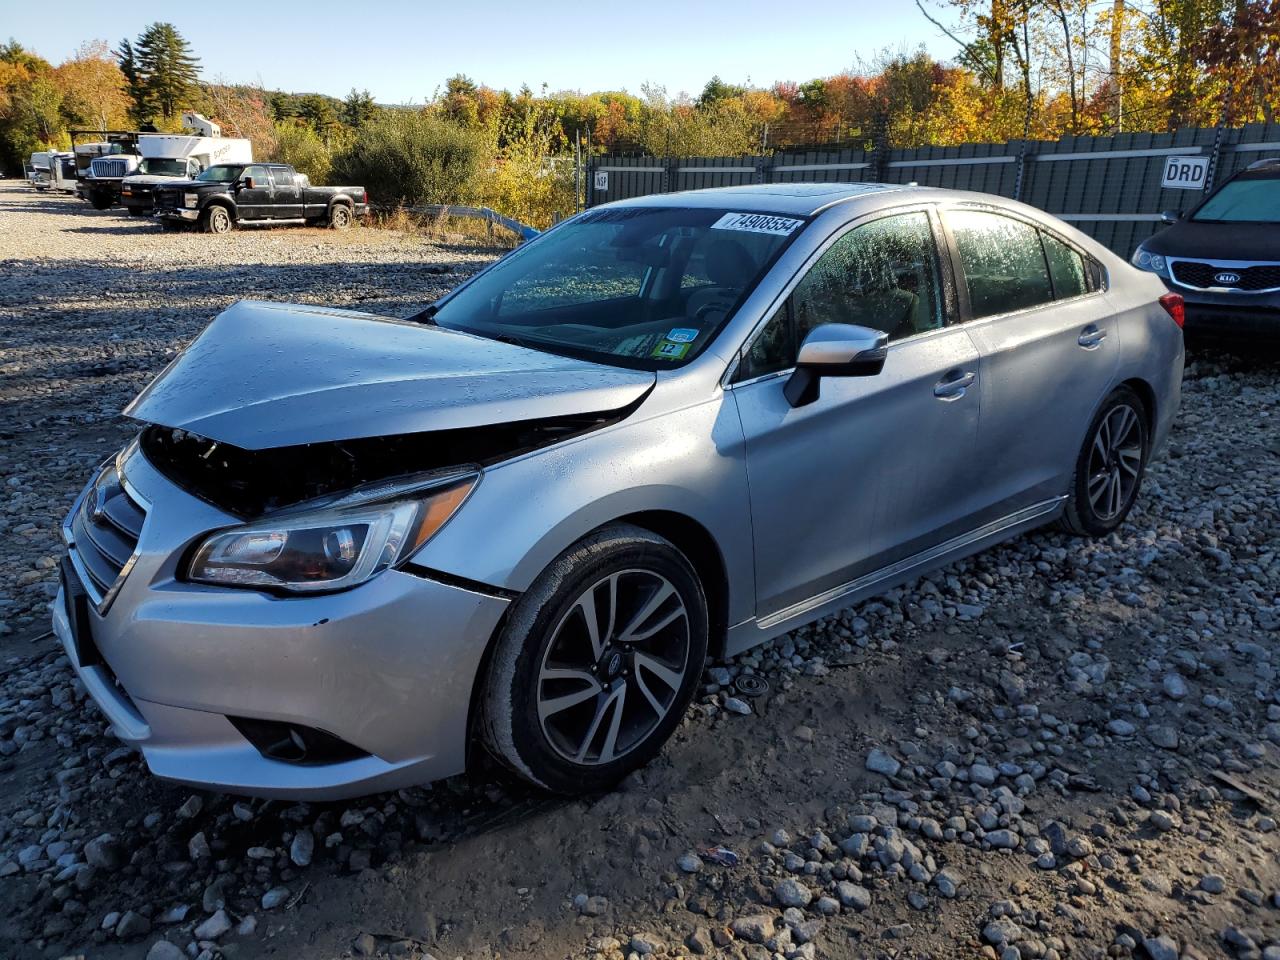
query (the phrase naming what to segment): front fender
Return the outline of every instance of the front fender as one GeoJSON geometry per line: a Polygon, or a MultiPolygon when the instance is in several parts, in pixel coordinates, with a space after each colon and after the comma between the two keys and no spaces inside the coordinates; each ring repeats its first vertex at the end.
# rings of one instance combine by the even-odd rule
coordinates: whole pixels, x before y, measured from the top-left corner
{"type": "Polygon", "coordinates": [[[486,470],[478,486],[456,516],[413,559],[417,565],[516,592],[524,592],[557,555],[595,529],[633,513],[663,511],[688,517],[710,532],[722,556],[729,585],[729,623],[751,617],[754,605],[754,567],[749,498],[741,426],[731,402],[722,395],[696,406],[635,422],[629,421],[515,459],[486,470]]]}

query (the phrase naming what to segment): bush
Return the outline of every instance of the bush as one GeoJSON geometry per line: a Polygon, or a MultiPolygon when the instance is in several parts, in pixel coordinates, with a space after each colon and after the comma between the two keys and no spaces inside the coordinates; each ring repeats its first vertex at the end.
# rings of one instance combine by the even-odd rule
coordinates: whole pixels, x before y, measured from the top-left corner
{"type": "Polygon", "coordinates": [[[297,124],[287,122],[275,124],[276,142],[270,160],[290,164],[299,172],[307,175],[311,183],[319,185],[327,183],[331,166],[331,159],[328,149],[311,128],[297,124]]]}
{"type": "Polygon", "coordinates": [[[332,178],[345,185],[364,185],[375,202],[412,205],[427,203],[468,203],[473,199],[476,179],[485,160],[486,150],[480,135],[446,120],[417,111],[387,111],[363,127],[352,143],[333,157],[332,178]]]}

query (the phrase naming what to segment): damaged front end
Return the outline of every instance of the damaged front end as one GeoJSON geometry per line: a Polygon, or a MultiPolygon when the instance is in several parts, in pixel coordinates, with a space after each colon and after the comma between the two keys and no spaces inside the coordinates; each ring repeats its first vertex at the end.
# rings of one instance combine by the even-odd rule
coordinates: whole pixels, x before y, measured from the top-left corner
{"type": "Polygon", "coordinates": [[[603,427],[622,420],[639,404],[640,399],[623,409],[596,414],[558,417],[424,433],[312,443],[251,451],[182,430],[155,425],[144,427],[139,440],[141,450],[153,466],[183,490],[243,520],[251,520],[288,508],[344,494],[374,484],[432,478],[476,470],[603,427]]]}

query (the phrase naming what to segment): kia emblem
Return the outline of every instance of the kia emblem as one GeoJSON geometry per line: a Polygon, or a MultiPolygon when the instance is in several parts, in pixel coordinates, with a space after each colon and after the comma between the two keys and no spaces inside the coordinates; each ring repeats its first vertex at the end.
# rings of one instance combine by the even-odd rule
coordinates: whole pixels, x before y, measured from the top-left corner
{"type": "Polygon", "coordinates": [[[1225,271],[1214,274],[1214,281],[1219,284],[1226,285],[1238,284],[1241,278],[1239,274],[1234,272],[1225,271]]]}

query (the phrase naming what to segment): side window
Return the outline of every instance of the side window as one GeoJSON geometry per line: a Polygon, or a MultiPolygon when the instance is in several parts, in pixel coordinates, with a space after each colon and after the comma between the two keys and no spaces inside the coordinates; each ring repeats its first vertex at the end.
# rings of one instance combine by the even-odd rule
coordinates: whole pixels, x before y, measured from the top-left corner
{"type": "Polygon", "coordinates": [[[270,184],[266,168],[258,165],[252,165],[244,169],[242,177],[252,178],[256,188],[268,187],[270,184]]]}
{"type": "Polygon", "coordinates": [[[285,187],[292,187],[294,184],[294,178],[292,173],[289,169],[281,167],[275,167],[271,169],[276,186],[285,187]]]}
{"type": "Polygon", "coordinates": [[[753,343],[745,359],[739,380],[793,367],[799,345],[815,327],[829,323],[853,324],[883,330],[892,342],[943,326],[936,248],[927,213],[915,212],[885,217],[855,228],[840,237],[806,273],[785,303],[753,343]]]}
{"type": "Polygon", "coordinates": [[[977,318],[1016,311],[1053,301],[1054,297],[1039,231],[1026,223],[999,214],[968,210],[949,210],[945,215],[952,232],[964,275],[973,317],[977,318]]]}
{"type": "Polygon", "coordinates": [[[1065,299],[1082,295],[1089,291],[1084,262],[1081,255],[1072,248],[1046,233],[1041,233],[1042,239],[1056,299],[1065,299]]]}

